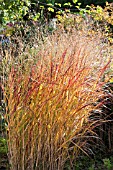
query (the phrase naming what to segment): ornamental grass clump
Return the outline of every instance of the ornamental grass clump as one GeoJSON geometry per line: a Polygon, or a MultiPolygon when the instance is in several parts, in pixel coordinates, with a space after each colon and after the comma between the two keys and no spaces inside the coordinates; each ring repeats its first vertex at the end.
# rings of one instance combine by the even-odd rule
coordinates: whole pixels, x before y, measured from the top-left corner
{"type": "Polygon", "coordinates": [[[70,161],[70,167],[73,167],[73,161],[78,154],[80,149],[81,150],[86,153],[87,148],[85,148],[89,135],[94,138],[93,128],[98,124],[98,121],[90,121],[89,117],[94,109],[99,106],[93,104],[103,95],[101,88],[103,84],[102,80],[103,74],[109,63],[102,54],[103,51],[105,56],[105,48],[102,52],[103,47],[104,46],[96,48],[97,40],[92,39],[90,40],[75,34],[70,36],[70,37],[66,34],[63,35],[54,35],[52,38],[48,39],[41,51],[37,52],[37,55],[34,60],[26,60],[23,62],[12,64],[4,89],[4,95],[6,102],[7,137],[9,162],[11,166],[11,170],[64,170],[66,161],[70,161]],[[93,47],[94,51],[91,51],[93,47]]]}

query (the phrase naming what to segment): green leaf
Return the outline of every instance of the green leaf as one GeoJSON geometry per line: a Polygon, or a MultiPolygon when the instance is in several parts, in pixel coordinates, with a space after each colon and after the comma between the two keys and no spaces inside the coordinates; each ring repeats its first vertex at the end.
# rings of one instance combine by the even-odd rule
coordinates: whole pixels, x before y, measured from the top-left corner
{"type": "Polygon", "coordinates": [[[40,15],[40,13],[37,13],[33,18],[34,21],[37,21],[39,19],[40,15]]]}
{"type": "Polygon", "coordinates": [[[46,4],[49,6],[53,6],[54,5],[50,3],[46,4]]]}
{"type": "Polygon", "coordinates": [[[81,4],[82,3],[78,3],[79,7],[81,4]]]}
{"type": "Polygon", "coordinates": [[[61,4],[59,3],[55,3],[55,5],[59,5],[57,6],[61,7],[61,4]]]}
{"type": "Polygon", "coordinates": [[[76,4],[78,1],[79,0],[72,0],[74,1],[72,2],[76,4]]]}
{"type": "Polygon", "coordinates": [[[70,6],[71,7],[72,6],[70,2],[66,3],[64,3],[64,6],[70,6]]]}
{"type": "Polygon", "coordinates": [[[44,9],[44,5],[43,7],[41,4],[40,9],[44,9]]]}
{"type": "Polygon", "coordinates": [[[48,11],[53,12],[54,12],[54,9],[50,7],[49,6],[48,11]]]}
{"type": "Polygon", "coordinates": [[[102,13],[103,9],[101,8],[103,7],[97,6],[97,11],[98,13],[102,13]]]}

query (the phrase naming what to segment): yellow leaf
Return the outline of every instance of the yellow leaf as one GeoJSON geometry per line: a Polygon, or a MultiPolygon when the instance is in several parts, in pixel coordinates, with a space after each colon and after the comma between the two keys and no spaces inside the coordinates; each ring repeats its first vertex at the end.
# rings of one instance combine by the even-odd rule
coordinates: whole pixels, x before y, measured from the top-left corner
{"type": "Polygon", "coordinates": [[[113,83],[113,76],[110,80],[110,83],[113,83]]]}

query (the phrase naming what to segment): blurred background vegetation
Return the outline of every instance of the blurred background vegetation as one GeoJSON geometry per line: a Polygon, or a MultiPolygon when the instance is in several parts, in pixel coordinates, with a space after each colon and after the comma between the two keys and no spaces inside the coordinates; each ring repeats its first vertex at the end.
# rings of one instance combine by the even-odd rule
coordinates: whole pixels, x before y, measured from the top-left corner
{"type": "MultiPolygon", "coordinates": [[[[13,0],[15,1],[9,0],[0,0],[0,22],[1,24],[5,24],[9,22],[12,22],[20,20],[25,20],[32,19],[36,20],[38,19],[40,15],[40,11],[43,11],[44,9],[45,8],[54,13],[54,12],[59,10],[63,10],[66,8],[76,12],[77,8],[76,5],[78,5],[78,3],[81,8],[85,8],[88,5],[99,5],[105,8],[106,2],[105,0],[70,0],[72,1],[64,0],[60,0],[62,1],[56,0],[45,0],[47,1],[42,0],[36,1],[38,0],[25,0],[27,1],[21,0],[13,0]],[[52,9],[53,7],[53,11],[52,9]]],[[[113,1],[111,0],[106,1],[109,3],[110,3],[113,1]]]]}

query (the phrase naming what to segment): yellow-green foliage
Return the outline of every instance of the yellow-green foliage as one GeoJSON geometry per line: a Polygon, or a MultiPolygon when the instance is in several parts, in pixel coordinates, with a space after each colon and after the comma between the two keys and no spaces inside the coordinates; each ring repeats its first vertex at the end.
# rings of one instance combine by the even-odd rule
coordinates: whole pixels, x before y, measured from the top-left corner
{"type": "Polygon", "coordinates": [[[92,6],[90,9],[90,14],[94,19],[95,20],[101,22],[100,26],[102,26],[103,23],[103,29],[104,29],[103,33],[109,40],[111,44],[113,41],[112,35],[113,35],[112,31],[110,31],[110,28],[109,23],[113,28],[113,3],[110,3],[106,2],[106,6],[103,8],[99,6],[95,7],[96,6],[92,6]]]}
{"type": "Polygon", "coordinates": [[[92,6],[91,10],[91,14],[94,18],[95,20],[102,21],[103,20],[107,22],[112,25],[113,25],[113,4],[112,3],[110,4],[111,3],[106,3],[106,4],[105,8],[103,8],[99,6],[95,7],[96,6],[92,6]]]}
{"type": "Polygon", "coordinates": [[[85,6],[87,7],[85,9],[81,9],[80,6],[75,6],[80,10],[78,14],[74,13],[73,14],[69,11],[63,15],[62,16],[59,12],[56,16],[57,17],[59,22],[60,22],[63,27],[64,25],[65,30],[68,31],[72,30],[74,28],[87,32],[89,32],[89,35],[93,34],[97,34],[97,32],[101,32],[99,33],[103,34],[104,38],[107,38],[111,44],[113,41],[113,37],[112,39],[113,34],[111,29],[113,29],[110,27],[113,27],[113,3],[110,3],[106,2],[106,5],[103,9],[101,6],[97,6],[97,7],[93,5],[89,6],[85,6]]]}

